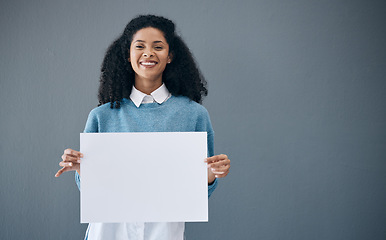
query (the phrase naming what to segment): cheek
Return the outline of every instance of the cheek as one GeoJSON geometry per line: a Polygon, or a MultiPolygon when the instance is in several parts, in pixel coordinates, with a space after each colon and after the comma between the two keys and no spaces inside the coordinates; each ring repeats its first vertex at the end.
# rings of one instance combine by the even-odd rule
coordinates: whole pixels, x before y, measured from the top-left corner
{"type": "Polygon", "coordinates": [[[131,63],[134,59],[135,55],[136,54],[132,51],[130,51],[129,54],[129,59],[131,63]]]}
{"type": "Polygon", "coordinates": [[[163,62],[166,62],[166,64],[169,60],[169,55],[170,54],[166,53],[162,55],[163,62]]]}
{"type": "Polygon", "coordinates": [[[131,66],[134,71],[136,69],[136,65],[132,62],[134,61],[130,61],[131,66]]]}
{"type": "Polygon", "coordinates": [[[130,56],[129,58],[131,66],[134,68],[136,65],[135,65],[137,61],[137,54],[134,52],[130,52],[129,56],[130,56]]]}

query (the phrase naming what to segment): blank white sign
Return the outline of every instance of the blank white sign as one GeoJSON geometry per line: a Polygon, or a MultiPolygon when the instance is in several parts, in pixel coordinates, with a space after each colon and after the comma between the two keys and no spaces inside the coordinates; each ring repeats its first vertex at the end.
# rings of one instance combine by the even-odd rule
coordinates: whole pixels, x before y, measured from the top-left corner
{"type": "Polygon", "coordinates": [[[208,221],[207,168],[204,160],[207,156],[207,132],[154,132],[148,133],[138,132],[136,133],[80,133],[80,150],[84,155],[81,164],[81,223],[100,222],[185,222],[208,221]]]}

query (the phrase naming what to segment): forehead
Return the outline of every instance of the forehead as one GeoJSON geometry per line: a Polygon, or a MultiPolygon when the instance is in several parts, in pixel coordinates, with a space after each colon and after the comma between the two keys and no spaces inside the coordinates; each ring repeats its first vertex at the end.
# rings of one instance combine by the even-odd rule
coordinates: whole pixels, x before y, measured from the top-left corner
{"type": "Polygon", "coordinates": [[[138,40],[141,40],[147,42],[161,41],[165,43],[166,43],[166,38],[165,40],[164,33],[160,30],[156,28],[148,27],[139,30],[133,35],[133,39],[132,41],[134,42],[138,40]]]}

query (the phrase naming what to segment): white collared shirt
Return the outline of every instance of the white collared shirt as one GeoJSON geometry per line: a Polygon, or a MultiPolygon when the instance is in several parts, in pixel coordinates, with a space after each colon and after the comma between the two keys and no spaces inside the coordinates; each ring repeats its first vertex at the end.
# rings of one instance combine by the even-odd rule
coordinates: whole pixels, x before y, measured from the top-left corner
{"type": "Polygon", "coordinates": [[[137,89],[133,85],[131,93],[130,98],[135,105],[137,107],[138,107],[142,104],[158,102],[156,103],[161,104],[167,100],[171,97],[171,94],[166,87],[164,83],[161,86],[148,95],[142,92],[137,89]]]}

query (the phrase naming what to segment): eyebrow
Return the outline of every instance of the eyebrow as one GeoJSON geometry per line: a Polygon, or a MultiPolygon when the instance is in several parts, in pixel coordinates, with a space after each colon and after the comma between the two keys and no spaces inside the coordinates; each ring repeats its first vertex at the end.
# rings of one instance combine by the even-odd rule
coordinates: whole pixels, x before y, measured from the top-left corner
{"type": "MultiPolygon", "coordinates": [[[[145,43],[145,41],[141,40],[137,40],[134,42],[141,42],[145,43]]],[[[164,43],[161,41],[155,41],[152,43],[164,43]]]]}

